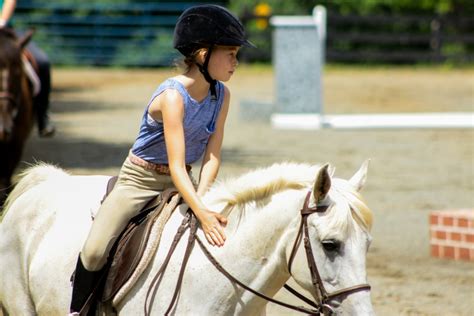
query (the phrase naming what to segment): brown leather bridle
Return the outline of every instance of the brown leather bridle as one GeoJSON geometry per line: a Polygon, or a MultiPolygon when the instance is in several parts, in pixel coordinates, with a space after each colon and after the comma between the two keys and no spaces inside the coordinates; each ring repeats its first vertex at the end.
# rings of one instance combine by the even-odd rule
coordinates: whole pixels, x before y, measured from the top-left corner
{"type": "Polygon", "coordinates": [[[370,284],[362,284],[353,286],[329,293],[326,290],[316,264],[312,250],[309,236],[308,223],[308,216],[314,213],[323,213],[330,207],[318,205],[312,209],[309,204],[312,191],[308,191],[301,213],[302,218],[298,233],[293,246],[288,264],[288,268],[290,273],[292,264],[301,241],[304,240],[304,246],[311,275],[311,279],[316,297],[316,302],[314,302],[286,284],[283,286],[294,295],[315,309],[312,309],[301,306],[292,305],[275,299],[259,292],[247,286],[233,276],[226,270],[222,266],[209,251],[204,244],[196,234],[198,225],[197,220],[192,211],[188,210],[186,215],[174,238],[169,251],[162,265],[152,281],[146,295],[144,307],[144,312],[145,316],[150,315],[152,301],[155,295],[171,257],[185,231],[190,227],[190,233],[182,264],[173,296],[165,315],[169,315],[173,309],[180,294],[182,282],[186,265],[190,256],[196,240],[203,252],[211,263],[227,278],[233,283],[254,294],[266,300],[284,307],[290,309],[310,315],[330,315],[334,314],[334,309],[331,305],[330,301],[337,297],[346,296],[361,291],[366,291],[371,289],[370,284]]]}
{"type": "Polygon", "coordinates": [[[14,95],[8,90],[9,86],[9,69],[7,68],[8,69],[3,69],[1,73],[1,77],[0,88],[1,88],[0,93],[0,100],[7,100],[13,103],[17,103],[16,102],[14,95]]]}
{"type": "Polygon", "coordinates": [[[304,240],[304,246],[309,269],[311,274],[311,279],[316,299],[315,303],[298,292],[286,284],[283,286],[293,294],[318,310],[319,314],[330,315],[334,313],[334,309],[331,305],[330,301],[337,297],[346,296],[361,291],[371,290],[371,286],[368,284],[364,284],[356,285],[330,293],[325,289],[324,284],[318,270],[314,257],[309,236],[308,221],[309,215],[316,213],[323,213],[332,205],[317,205],[314,207],[309,207],[310,198],[312,193],[310,190],[306,196],[305,201],[300,213],[301,213],[302,218],[298,233],[292,249],[288,264],[288,269],[291,275],[291,267],[302,239],[304,240]]]}
{"type": "MultiPolygon", "coordinates": [[[[1,90],[0,91],[0,101],[5,100],[10,104],[12,109],[16,109],[18,105],[18,101],[14,94],[9,91],[9,73],[6,69],[6,76],[4,72],[2,72],[0,86],[1,90]]],[[[17,111],[14,111],[12,115],[14,119],[17,111]]]]}
{"type": "MultiPolygon", "coordinates": [[[[8,91],[0,91],[0,111],[3,113],[8,113],[8,114],[12,121],[15,121],[18,113],[18,109],[17,105],[18,103],[14,95],[8,91]]],[[[11,134],[11,128],[6,127],[3,121],[0,125],[0,142],[9,141],[11,134]]],[[[2,120],[5,118],[0,118],[2,120]]]]}

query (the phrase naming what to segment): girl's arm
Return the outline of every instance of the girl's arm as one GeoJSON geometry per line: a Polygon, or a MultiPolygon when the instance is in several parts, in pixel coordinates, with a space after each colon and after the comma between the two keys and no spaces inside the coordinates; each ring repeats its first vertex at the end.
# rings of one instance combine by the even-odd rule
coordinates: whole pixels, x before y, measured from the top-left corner
{"type": "Polygon", "coordinates": [[[1,9],[0,20],[0,28],[5,26],[11,18],[13,15],[16,5],[16,0],[5,0],[1,9]]]}
{"type": "Polygon", "coordinates": [[[221,224],[225,225],[226,221],[225,217],[220,214],[209,211],[199,197],[186,170],[185,163],[185,144],[183,123],[184,113],[184,107],[183,100],[178,91],[169,89],[164,92],[152,102],[149,108],[149,112],[152,117],[157,120],[162,120],[164,125],[164,133],[169,164],[172,180],[184,200],[193,211],[200,223],[208,242],[212,245],[223,246],[225,239],[225,235],[221,224]]]}
{"type": "Polygon", "coordinates": [[[208,189],[212,184],[217,176],[221,161],[221,149],[223,141],[225,123],[228,112],[230,100],[230,93],[226,86],[225,88],[224,100],[216,124],[216,130],[210,137],[202,163],[199,179],[199,184],[197,192],[199,196],[203,196],[208,189]]]}

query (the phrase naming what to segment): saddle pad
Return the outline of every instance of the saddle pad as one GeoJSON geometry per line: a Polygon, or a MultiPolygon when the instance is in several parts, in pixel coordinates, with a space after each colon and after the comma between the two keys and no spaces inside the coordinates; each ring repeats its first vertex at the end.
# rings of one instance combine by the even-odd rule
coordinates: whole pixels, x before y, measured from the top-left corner
{"type": "Polygon", "coordinates": [[[112,250],[113,256],[110,260],[110,266],[102,297],[102,302],[110,302],[114,305],[119,302],[128,291],[135,283],[146,268],[153,257],[158,247],[162,231],[172,212],[179,203],[180,197],[175,189],[170,189],[165,191],[161,195],[161,202],[151,211],[142,213],[131,220],[112,250]]]}

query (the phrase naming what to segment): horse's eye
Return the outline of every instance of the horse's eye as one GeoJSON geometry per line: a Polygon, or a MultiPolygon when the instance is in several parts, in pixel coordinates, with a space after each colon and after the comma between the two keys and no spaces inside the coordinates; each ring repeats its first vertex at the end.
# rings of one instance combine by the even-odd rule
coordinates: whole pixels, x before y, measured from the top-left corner
{"type": "Polygon", "coordinates": [[[321,242],[323,247],[325,251],[330,252],[334,252],[339,251],[339,250],[341,246],[341,242],[337,240],[333,239],[326,239],[328,240],[324,240],[321,242]]]}

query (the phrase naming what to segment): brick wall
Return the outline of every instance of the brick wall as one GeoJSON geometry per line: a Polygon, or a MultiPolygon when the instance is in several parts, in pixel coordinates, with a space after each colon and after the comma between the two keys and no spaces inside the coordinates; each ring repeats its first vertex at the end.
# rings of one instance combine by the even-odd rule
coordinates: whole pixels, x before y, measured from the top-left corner
{"type": "Polygon", "coordinates": [[[430,213],[430,242],[431,256],[440,258],[444,258],[458,260],[474,261],[474,209],[463,209],[457,210],[434,211],[430,213]]]}

